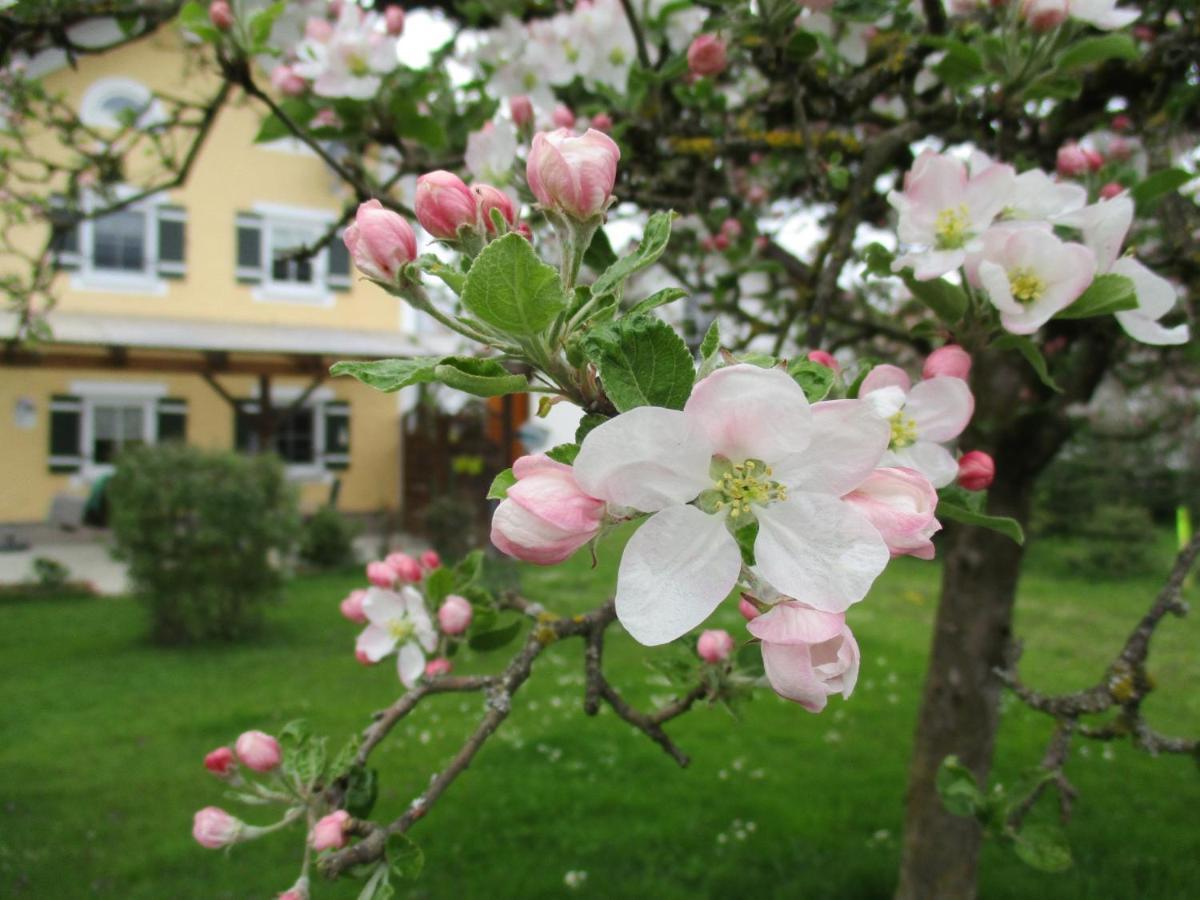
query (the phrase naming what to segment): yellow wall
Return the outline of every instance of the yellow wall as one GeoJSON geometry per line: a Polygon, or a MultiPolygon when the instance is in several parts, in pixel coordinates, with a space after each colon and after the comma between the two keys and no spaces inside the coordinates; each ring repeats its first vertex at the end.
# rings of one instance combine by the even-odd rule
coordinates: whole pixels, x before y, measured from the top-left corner
{"type": "MultiPolygon", "coordinates": [[[[47,516],[52,498],[59,493],[87,496],[90,486],[81,474],[52,474],[48,467],[50,399],[53,394],[70,394],[72,381],[86,381],[165,385],[168,397],[187,399],[187,443],[216,450],[233,448],[234,422],[231,407],[198,375],[121,374],[110,370],[53,370],[0,368],[0,435],[3,469],[0,479],[0,522],[43,521],[47,516]],[[34,401],[37,421],[29,430],[14,426],[13,412],[20,397],[34,401]]],[[[395,397],[341,379],[327,383],[337,399],[351,404],[351,455],[349,469],[330,473],[342,481],[338,509],[348,512],[370,513],[384,507],[395,508],[400,492],[401,442],[395,397]]],[[[330,485],[314,481],[300,482],[302,507],[309,511],[328,499],[330,485]]],[[[221,376],[218,381],[236,399],[256,396],[256,379],[243,376],[221,376]]],[[[273,388],[307,386],[302,379],[273,378],[273,388]]]]}

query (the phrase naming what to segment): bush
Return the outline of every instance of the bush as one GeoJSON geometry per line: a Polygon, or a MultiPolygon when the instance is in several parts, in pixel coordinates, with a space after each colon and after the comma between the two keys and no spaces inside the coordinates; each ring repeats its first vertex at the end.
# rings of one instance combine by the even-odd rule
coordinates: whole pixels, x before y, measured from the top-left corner
{"type": "Polygon", "coordinates": [[[357,524],[345,518],[333,506],[322,506],[302,527],[299,542],[299,556],[305,562],[317,568],[333,568],[356,563],[353,541],[359,530],[357,524]]]}
{"type": "Polygon", "coordinates": [[[70,578],[70,570],[65,564],[53,559],[45,557],[38,557],[33,560],[32,566],[35,583],[38,590],[50,593],[61,591],[68,585],[70,578]]]}
{"type": "Polygon", "coordinates": [[[278,460],[269,456],[246,457],[230,452],[211,452],[176,444],[132,449],[122,455],[110,486],[111,520],[117,556],[127,562],[134,596],[150,611],[152,639],[166,644],[207,638],[233,639],[249,632],[259,624],[264,604],[281,599],[283,578],[276,564],[290,552],[298,529],[297,501],[278,460]]]}
{"type": "Polygon", "coordinates": [[[429,503],[424,514],[425,533],[433,547],[444,560],[460,559],[478,544],[475,505],[459,497],[445,495],[429,503]]]}

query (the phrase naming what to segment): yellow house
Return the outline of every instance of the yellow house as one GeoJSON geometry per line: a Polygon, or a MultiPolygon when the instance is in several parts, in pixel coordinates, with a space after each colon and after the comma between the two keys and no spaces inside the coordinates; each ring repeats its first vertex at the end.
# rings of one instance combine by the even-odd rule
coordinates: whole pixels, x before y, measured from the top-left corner
{"type": "MultiPolygon", "coordinates": [[[[362,513],[398,507],[402,491],[402,437],[397,396],[377,393],[349,379],[326,379],[332,361],[445,352],[440,334],[420,335],[406,307],[354,273],[340,239],[301,262],[280,255],[325,233],[340,217],[348,199],[317,155],[289,140],[255,146],[261,111],[236,97],[222,109],[185,183],[103,218],[83,222],[58,248],[57,304],[47,317],[54,338],[48,343],[0,348],[0,439],[5,472],[0,481],[0,522],[43,521],[57,495],[86,495],[125,445],[181,438],[201,447],[254,449],[263,438],[282,456],[308,507],[328,499],[335,479],[340,482],[339,509],[362,513]],[[266,396],[272,416],[258,416],[266,396]]],[[[48,87],[65,95],[92,129],[112,127],[121,110],[145,108],[151,91],[198,98],[216,89],[215,75],[186,68],[180,35],[173,29],[99,56],[81,58],[76,69],[38,58],[48,87]]],[[[12,313],[0,313],[0,332],[8,339],[17,325],[12,313]]],[[[62,152],[50,135],[32,135],[49,153],[62,152]]]]}

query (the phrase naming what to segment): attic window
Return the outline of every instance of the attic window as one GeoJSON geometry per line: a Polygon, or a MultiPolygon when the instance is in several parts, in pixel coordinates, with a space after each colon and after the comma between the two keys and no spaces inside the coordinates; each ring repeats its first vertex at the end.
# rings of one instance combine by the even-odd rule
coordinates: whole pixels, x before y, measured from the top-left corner
{"type": "Polygon", "coordinates": [[[162,114],[149,89],[138,82],[127,78],[104,78],[93,83],[84,94],[81,102],[80,115],[85,124],[95,127],[116,128],[126,125],[130,117],[141,126],[152,124],[160,118],[162,114]]]}

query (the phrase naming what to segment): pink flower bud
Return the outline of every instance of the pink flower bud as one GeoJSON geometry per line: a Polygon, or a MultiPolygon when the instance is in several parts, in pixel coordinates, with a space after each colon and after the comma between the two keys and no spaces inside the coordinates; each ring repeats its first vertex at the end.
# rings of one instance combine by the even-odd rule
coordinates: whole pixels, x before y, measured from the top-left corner
{"type": "Polygon", "coordinates": [[[309,900],[310,896],[309,885],[309,879],[305,876],[301,876],[293,886],[288,890],[278,895],[276,900],[309,900]]]}
{"type": "Polygon", "coordinates": [[[308,85],[304,78],[297,74],[291,66],[284,64],[275,67],[272,71],[270,77],[273,86],[283,95],[293,97],[303,95],[308,90],[308,85]]]}
{"type": "Polygon", "coordinates": [[[1135,25],[1131,30],[1134,37],[1145,43],[1153,43],[1157,37],[1157,33],[1152,27],[1145,25],[1135,25]]]}
{"type": "Polygon", "coordinates": [[[716,242],[714,236],[706,236],[699,241],[700,248],[705,252],[710,253],[715,252],[717,248],[716,242]]]}
{"type": "Polygon", "coordinates": [[[306,21],[305,30],[305,34],[307,38],[319,43],[325,43],[332,37],[333,31],[333,24],[325,18],[311,17],[306,21]]]}
{"type": "Polygon", "coordinates": [[[1123,132],[1131,130],[1133,126],[1132,120],[1126,114],[1118,114],[1112,119],[1111,126],[1114,131],[1123,132]]]}
{"type": "Polygon", "coordinates": [[[340,118],[332,107],[323,107],[316,112],[310,122],[310,127],[314,129],[330,128],[335,129],[340,127],[342,123],[340,118]]]}
{"type": "Polygon", "coordinates": [[[1068,15],[1068,0],[1023,0],[1021,10],[1022,15],[1031,29],[1038,33],[1044,33],[1060,26],[1066,19],[1068,15]]]}
{"type": "Polygon", "coordinates": [[[553,124],[560,128],[570,129],[574,128],[577,118],[575,113],[566,104],[558,103],[552,114],[552,118],[553,124]]]}
{"type": "Polygon", "coordinates": [[[386,32],[393,37],[398,37],[403,33],[405,21],[405,12],[403,8],[399,6],[394,5],[387,7],[384,13],[384,17],[386,32]]]}
{"type": "Polygon", "coordinates": [[[1099,196],[1103,199],[1112,199],[1120,195],[1125,189],[1122,184],[1115,182],[1108,182],[1099,189],[1099,196]]]}
{"type": "Polygon", "coordinates": [[[432,236],[446,240],[456,240],[461,228],[476,229],[478,225],[476,200],[470,189],[457,175],[443,170],[438,170],[421,176],[417,182],[414,208],[419,222],[432,236]]]}
{"type": "Polygon", "coordinates": [[[211,23],[218,29],[222,31],[228,31],[234,26],[234,15],[228,0],[214,0],[210,4],[208,12],[211,23]]]}
{"type": "Polygon", "coordinates": [[[249,768],[258,772],[267,772],[276,768],[281,760],[281,749],[277,739],[261,731],[253,730],[241,734],[235,744],[235,750],[240,761],[249,768]]]}
{"type": "Polygon", "coordinates": [[[923,379],[929,379],[940,376],[948,376],[966,380],[970,372],[972,363],[971,356],[960,346],[953,344],[948,344],[932,352],[925,361],[923,369],[923,379]]]}
{"type": "Polygon", "coordinates": [[[1129,141],[1122,137],[1118,136],[1113,136],[1109,142],[1107,148],[1107,154],[1110,159],[1121,161],[1128,160],[1133,152],[1133,148],[1129,141]]]}
{"type": "Polygon", "coordinates": [[[1056,170],[1062,177],[1074,177],[1084,173],[1088,167],[1088,159],[1086,153],[1078,144],[1069,143],[1061,146],[1057,152],[1056,163],[1056,170]]]}
{"type": "Polygon", "coordinates": [[[840,367],[835,358],[829,352],[822,350],[812,350],[807,355],[807,359],[811,361],[819,364],[836,372],[840,371],[840,367]]]}
{"type": "Polygon", "coordinates": [[[426,677],[436,677],[451,673],[453,666],[449,659],[443,657],[439,657],[430,660],[426,663],[424,672],[426,677]]]}
{"type": "Polygon", "coordinates": [[[209,849],[218,849],[236,843],[244,827],[240,820],[219,808],[210,806],[195,812],[192,834],[195,840],[202,846],[209,849]]]}
{"type": "Polygon", "coordinates": [[[361,664],[365,666],[370,666],[374,664],[365,651],[359,648],[356,648],[355,655],[356,660],[361,664]]]}
{"type": "Polygon", "coordinates": [[[534,112],[531,100],[528,96],[522,95],[518,95],[510,98],[509,103],[510,111],[514,124],[519,128],[525,126],[533,121],[534,112]]]}
{"type": "Polygon", "coordinates": [[[433,550],[428,550],[421,553],[419,559],[421,566],[427,570],[432,570],[441,567],[441,560],[439,554],[433,550]]]}
{"type": "Polygon", "coordinates": [[[340,604],[339,608],[342,615],[349,621],[361,624],[367,621],[363,609],[363,605],[367,592],[360,589],[351,592],[340,604]]]}
{"type": "Polygon", "coordinates": [[[900,467],[875,469],[857,488],[842,498],[865,516],[877,529],[893,555],[911,555],[923,559],[932,559],[935,551],[930,537],[942,528],[934,515],[938,501],[937,492],[925,476],[913,469],[900,467]]]}
{"type": "Polygon", "coordinates": [[[346,830],[351,818],[350,814],[345,810],[338,810],[319,819],[313,828],[310,837],[311,846],[318,852],[333,849],[340,849],[346,845],[347,841],[346,830]]]}
{"type": "Polygon", "coordinates": [[[557,209],[577,219],[587,220],[603,214],[611,202],[620,150],[610,137],[591,128],[583,136],[574,136],[565,127],[553,132],[540,132],[534,136],[526,167],[527,180],[532,191],[542,206],[557,209]]]}
{"type": "Polygon", "coordinates": [[[372,585],[383,588],[389,588],[393,586],[398,577],[396,570],[384,561],[375,561],[368,564],[366,568],[366,577],[372,585]]]}
{"type": "Polygon", "coordinates": [[[700,34],[691,43],[687,52],[687,59],[690,72],[696,76],[715,76],[724,71],[727,65],[726,44],[715,34],[700,34]]]}
{"type": "Polygon", "coordinates": [[[847,698],[852,694],[857,680],[861,659],[860,651],[842,613],[828,613],[809,608],[793,600],[785,599],[746,625],[751,634],[760,639],[766,676],[775,692],[814,713],[824,710],[830,694],[840,693],[847,698]]]}
{"type": "Polygon", "coordinates": [[[730,239],[723,233],[719,233],[712,238],[713,247],[722,252],[728,249],[730,245],[730,239]]]}
{"type": "Polygon", "coordinates": [[[1083,152],[1086,158],[1088,169],[1093,172],[1099,171],[1103,167],[1104,161],[1103,157],[1097,150],[1090,148],[1084,148],[1083,152]]]}
{"type": "Polygon", "coordinates": [[[748,599],[747,595],[743,594],[739,600],[738,609],[739,613],[749,622],[761,614],[757,606],[748,599]]]}
{"type": "Polygon", "coordinates": [[[464,597],[452,594],[448,596],[438,611],[437,615],[439,625],[444,633],[451,635],[459,635],[465,632],[472,619],[473,611],[471,604],[464,597]]]}
{"type": "Polygon", "coordinates": [[[995,464],[993,458],[984,451],[974,450],[963,455],[959,461],[958,484],[967,490],[976,491],[986,490],[993,482],[995,474],[995,464]]]}
{"type": "Polygon", "coordinates": [[[563,561],[598,533],[605,516],[605,503],[583,492],[577,483],[571,466],[556,462],[543,454],[520,457],[511,469],[518,480],[507,490],[507,496],[496,509],[492,520],[491,539],[494,545],[503,552],[518,559],[546,566],[563,561]]]}
{"type": "Polygon", "coordinates": [[[747,200],[754,205],[759,205],[767,201],[768,197],[768,193],[766,187],[760,184],[755,184],[750,186],[747,192],[747,200]]]}
{"type": "Polygon", "coordinates": [[[521,222],[516,226],[515,231],[528,241],[532,243],[533,235],[532,230],[527,222],[521,222]]]}
{"type": "Polygon", "coordinates": [[[591,127],[607,133],[611,131],[613,126],[613,119],[606,113],[599,113],[591,118],[591,127]]]}
{"type": "Polygon", "coordinates": [[[416,259],[417,253],[416,237],[409,223],[399,214],[384,208],[380,201],[372,199],[358,206],[355,223],[346,228],[343,240],[357,267],[367,277],[377,281],[392,284],[398,280],[401,268],[416,259]]]}
{"type": "Polygon", "coordinates": [[[732,653],[734,646],[734,639],[727,631],[719,629],[702,631],[697,644],[697,652],[701,659],[709,663],[718,663],[727,659],[732,653]]]}
{"type": "Polygon", "coordinates": [[[743,232],[743,227],[741,222],[735,218],[729,217],[722,222],[721,229],[721,233],[733,240],[740,238],[743,232]]]}
{"type": "Polygon", "coordinates": [[[206,755],[204,759],[204,766],[210,771],[217,775],[222,776],[229,774],[236,764],[234,753],[229,747],[219,747],[206,755]]]}
{"type": "Polygon", "coordinates": [[[389,554],[384,561],[395,573],[400,580],[411,583],[419,582],[423,577],[423,571],[418,561],[407,554],[397,552],[389,554]]]}
{"type": "Polygon", "coordinates": [[[516,220],[516,210],[512,200],[505,192],[493,186],[485,184],[477,184],[470,187],[477,200],[479,218],[484,224],[488,232],[495,235],[496,231],[491,214],[492,209],[499,210],[504,220],[510,227],[514,225],[516,220]]]}

